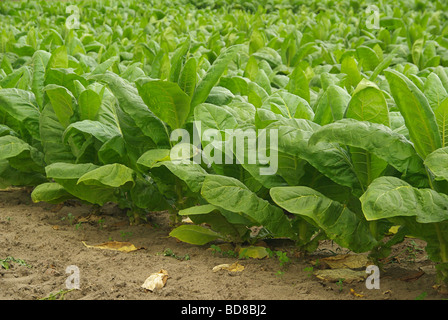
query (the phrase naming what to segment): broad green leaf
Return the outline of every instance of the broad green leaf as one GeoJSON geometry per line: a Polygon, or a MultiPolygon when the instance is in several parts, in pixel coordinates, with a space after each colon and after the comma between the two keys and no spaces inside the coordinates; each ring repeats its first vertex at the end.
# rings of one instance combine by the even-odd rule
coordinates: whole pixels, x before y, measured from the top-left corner
{"type": "Polygon", "coordinates": [[[369,47],[365,46],[361,46],[357,48],[356,47],[356,52],[358,60],[362,66],[365,72],[366,71],[373,71],[377,67],[380,62],[380,58],[379,60],[377,53],[374,50],[369,47]]]}
{"type": "Polygon", "coordinates": [[[301,216],[324,231],[328,237],[345,248],[349,248],[355,252],[365,252],[370,250],[376,245],[376,241],[369,231],[369,227],[366,221],[362,219],[344,205],[330,199],[310,188],[299,186],[291,187],[276,187],[271,189],[270,192],[272,198],[276,204],[290,212],[301,216]]]}
{"type": "MultiPolygon", "coordinates": [[[[87,185],[82,182],[78,183],[78,180],[87,173],[101,167],[89,163],[83,164],[55,163],[45,167],[47,177],[52,179],[57,183],[63,186],[66,191],[77,198],[93,204],[103,205],[108,202],[116,202],[118,201],[115,187],[96,185],[95,184],[87,185]]],[[[111,178],[105,177],[106,181],[111,178]]]]}
{"type": "Polygon", "coordinates": [[[60,123],[51,104],[47,103],[44,107],[40,116],[39,127],[43,150],[45,157],[45,161],[47,165],[57,162],[74,162],[75,158],[69,146],[63,143],[62,138],[65,128],[60,123]]]}
{"type": "Polygon", "coordinates": [[[402,180],[394,177],[384,176],[386,177],[380,177],[374,181],[360,199],[362,204],[363,213],[368,221],[398,217],[415,217],[417,222],[422,223],[436,223],[448,220],[448,196],[430,189],[419,189],[414,187],[402,180]]]}
{"type": "Polygon", "coordinates": [[[267,201],[260,198],[254,193],[247,188],[244,184],[236,179],[228,177],[216,175],[207,175],[202,186],[201,194],[209,203],[233,212],[241,212],[247,215],[269,230],[276,237],[285,237],[293,238],[297,237],[292,229],[291,223],[281,209],[272,205],[267,201]]]}
{"type": "Polygon", "coordinates": [[[310,90],[308,81],[304,71],[302,70],[300,66],[297,66],[293,71],[290,76],[290,79],[286,88],[289,92],[298,96],[304,99],[309,103],[310,101],[310,90]]]}
{"type": "Polygon", "coordinates": [[[361,81],[362,77],[359,71],[357,62],[353,56],[348,56],[342,60],[341,65],[341,73],[343,73],[347,74],[346,83],[349,86],[356,87],[360,81],[361,81]]]}
{"type": "Polygon", "coordinates": [[[23,172],[27,172],[31,173],[38,172],[44,172],[44,166],[43,155],[37,150],[19,138],[12,136],[6,136],[0,137],[0,160],[8,160],[10,165],[10,166],[23,172]]]}
{"type": "Polygon", "coordinates": [[[330,85],[323,94],[320,99],[315,110],[314,122],[323,125],[342,119],[344,115],[349,102],[351,97],[344,89],[338,86],[334,85],[330,85]]]}
{"type": "Polygon", "coordinates": [[[427,79],[424,84],[424,93],[427,99],[429,104],[434,111],[439,107],[444,99],[448,97],[448,94],[439,78],[436,73],[433,72],[428,75],[427,79]]]}
{"type": "Polygon", "coordinates": [[[309,145],[316,145],[320,142],[327,142],[338,143],[364,149],[382,159],[394,167],[401,172],[407,172],[418,173],[424,171],[423,163],[421,159],[414,149],[412,143],[402,135],[394,132],[389,128],[383,125],[364,121],[360,121],[352,119],[343,119],[322,127],[313,134],[309,140],[309,145]]]}
{"type": "Polygon", "coordinates": [[[180,88],[190,97],[192,97],[194,93],[196,87],[197,77],[197,63],[195,58],[193,57],[192,57],[187,60],[182,69],[180,73],[178,83],[180,88]]]}
{"type": "MultiPolygon", "coordinates": [[[[94,80],[106,82],[118,101],[119,107],[127,116],[127,117],[132,119],[135,124],[145,136],[151,138],[158,147],[166,147],[170,145],[167,129],[161,120],[154,115],[148,108],[138,93],[138,90],[127,81],[115,74],[110,72],[104,74],[91,76],[94,80]]],[[[132,127],[132,123],[128,121],[127,125],[132,127]]]]}
{"type": "Polygon", "coordinates": [[[272,129],[278,130],[278,149],[279,153],[289,154],[300,159],[305,160],[330,179],[339,184],[350,188],[354,190],[360,189],[360,183],[350,159],[349,154],[335,143],[319,143],[311,146],[308,142],[313,133],[318,130],[320,126],[308,120],[302,119],[293,119],[291,120],[283,120],[275,122],[266,127],[267,132],[272,129]]]}
{"type": "Polygon", "coordinates": [[[75,99],[71,92],[64,87],[52,84],[45,86],[44,91],[47,95],[52,105],[54,111],[59,121],[64,128],[67,128],[70,123],[70,119],[74,114],[75,103],[75,99]]]}
{"type": "Polygon", "coordinates": [[[176,238],[181,241],[192,244],[197,245],[203,245],[215,240],[219,239],[223,237],[222,235],[214,231],[204,227],[196,225],[181,225],[171,231],[169,235],[176,238]]]}
{"type": "Polygon", "coordinates": [[[32,191],[31,196],[32,200],[36,203],[40,202],[44,202],[56,204],[61,203],[65,201],[73,198],[73,196],[65,190],[63,186],[62,186],[57,183],[44,183],[39,185],[32,191]]]}
{"type": "Polygon", "coordinates": [[[418,154],[424,159],[429,154],[442,146],[441,140],[438,129],[434,113],[429,105],[428,101],[421,91],[404,75],[394,70],[386,70],[385,74],[391,90],[392,95],[400,111],[404,118],[412,141],[418,154]]]}
{"type": "MultiPolygon", "coordinates": [[[[389,111],[385,97],[379,88],[373,83],[365,79],[362,79],[353,93],[352,97],[345,113],[345,117],[361,121],[366,121],[374,123],[378,123],[387,126],[390,124],[389,115],[389,111]]],[[[375,155],[363,149],[355,147],[350,147],[350,153],[355,169],[363,185],[366,186],[372,181],[383,173],[387,166],[387,162],[379,158],[375,155]]]]}
{"type": "Polygon", "coordinates": [[[98,112],[101,106],[101,100],[100,95],[96,92],[90,89],[86,89],[80,93],[78,100],[79,108],[79,115],[81,120],[97,120],[98,112]]]}
{"type": "Polygon", "coordinates": [[[44,86],[45,76],[46,67],[50,58],[51,54],[43,50],[39,50],[34,53],[32,60],[33,64],[32,86],[32,90],[36,98],[36,100],[40,108],[42,109],[44,105],[44,94],[43,90],[44,86]]]}
{"type": "Polygon", "coordinates": [[[168,124],[173,130],[182,127],[186,120],[190,111],[190,97],[184,92],[180,88],[176,83],[164,81],[149,81],[141,85],[137,85],[139,94],[150,110],[160,119],[168,124]]]}
{"type": "Polygon", "coordinates": [[[303,119],[313,120],[314,116],[314,112],[306,100],[294,94],[284,91],[279,90],[264,100],[262,107],[263,108],[269,109],[275,113],[280,114],[285,117],[290,119],[294,118],[303,119]]]}
{"type": "Polygon", "coordinates": [[[105,186],[113,188],[116,188],[130,184],[133,185],[134,183],[134,171],[126,166],[119,164],[108,164],[110,165],[105,165],[93,170],[88,172],[81,176],[78,180],[77,184],[83,183],[87,185],[101,186],[105,186]]]}
{"type": "Polygon", "coordinates": [[[47,71],[48,69],[57,68],[67,68],[69,67],[68,62],[68,56],[66,47],[63,44],[53,51],[47,65],[47,71]]]}
{"type": "Polygon", "coordinates": [[[242,45],[233,45],[222,52],[219,56],[214,62],[207,72],[205,76],[198,84],[194,92],[193,96],[191,100],[191,107],[190,114],[193,113],[196,106],[204,102],[207,98],[213,86],[215,86],[226,69],[229,63],[234,59],[238,52],[242,49],[242,45]]]}
{"type": "Polygon", "coordinates": [[[448,146],[448,98],[447,96],[440,104],[438,108],[434,110],[435,114],[436,120],[438,126],[439,132],[441,139],[442,147],[444,147],[448,146]]]}
{"type": "Polygon", "coordinates": [[[34,94],[31,92],[19,89],[9,88],[11,89],[0,89],[0,116],[3,124],[7,125],[17,132],[20,133],[23,138],[30,142],[32,142],[26,138],[31,138],[40,141],[41,139],[39,132],[39,120],[40,114],[34,94]]]}
{"type": "Polygon", "coordinates": [[[169,81],[174,82],[178,82],[179,76],[180,73],[184,62],[185,57],[187,54],[190,48],[190,39],[188,36],[187,39],[183,40],[181,44],[176,50],[173,55],[171,59],[171,66],[170,70],[169,81]]]}
{"type": "Polygon", "coordinates": [[[448,165],[447,167],[448,159],[448,147],[443,147],[435,151],[428,155],[424,162],[427,167],[434,175],[436,180],[448,180],[448,165]]]}

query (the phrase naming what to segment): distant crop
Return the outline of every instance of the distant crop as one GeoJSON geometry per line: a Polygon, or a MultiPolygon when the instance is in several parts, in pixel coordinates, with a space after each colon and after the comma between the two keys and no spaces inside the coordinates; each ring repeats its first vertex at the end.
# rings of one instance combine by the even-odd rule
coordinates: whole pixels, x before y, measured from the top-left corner
{"type": "Polygon", "coordinates": [[[110,201],[125,209],[133,223],[139,223],[154,211],[169,210],[174,227],[170,235],[188,243],[202,245],[218,240],[250,244],[265,238],[289,238],[303,251],[314,252],[320,240],[329,239],[354,252],[368,252],[376,262],[388,256],[392,247],[409,235],[425,241],[428,257],[436,263],[440,282],[448,282],[448,5],[443,1],[320,1],[266,0],[250,1],[95,1],[85,0],[74,2],[0,2],[0,187],[32,186],[32,200],[58,203],[74,198],[100,207],[110,201]],[[275,155],[276,172],[262,174],[267,167],[275,155]],[[185,132],[199,141],[183,141],[177,132],[185,132]],[[248,161],[255,153],[248,143],[256,141],[256,162],[248,161]],[[385,237],[392,226],[400,226],[392,237],[385,237]],[[182,217],[189,217],[193,223],[181,225],[182,217]]]}

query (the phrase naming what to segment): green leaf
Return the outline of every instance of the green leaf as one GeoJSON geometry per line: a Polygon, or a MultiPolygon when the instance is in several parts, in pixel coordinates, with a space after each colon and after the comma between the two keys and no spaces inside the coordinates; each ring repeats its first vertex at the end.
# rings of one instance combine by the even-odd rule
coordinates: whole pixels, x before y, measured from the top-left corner
{"type": "Polygon", "coordinates": [[[271,189],[270,192],[272,198],[276,204],[290,212],[301,216],[324,231],[328,237],[343,247],[348,248],[356,252],[365,252],[370,250],[376,245],[376,241],[369,231],[369,227],[366,221],[360,218],[346,206],[339,203],[328,198],[311,188],[299,186],[291,187],[276,187],[271,189]]]}
{"type": "Polygon", "coordinates": [[[61,203],[65,201],[73,198],[73,196],[65,190],[63,186],[62,186],[57,183],[45,183],[37,186],[33,191],[31,195],[32,200],[36,203],[40,202],[44,202],[56,204],[61,203]]]}
{"type": "Polygon", "coordinates": [[[81,176],[78,180],[77,184],[83,183],[86,185],[101,186],[105,186],[113,188],[117,188],[125,185],[134,184],[134,171],[126,166],[119,164],[108,164],[110,165],[105,165],[93,170],[88,172],[81,176]]]}
{"type": "Polygon", "coordinates": [[[34,54],[32,58],[33,67],[32,84],[32,90],[36,98],[36,100],[40,108],[42,109],[44,105],[43,98],[44,100],[44,94],[43,90],[44,86],[45,76],[46,67],[50,58],[51,54],[47,52],[42,50],[37,50],[34,54]]]}
{"type": "Polygon", "coordinates": [[[214,62],[205,75],[198,84],[191,100],[191,107],[190,114],[192,114],[196,106],[204,102],[207,98],[212,88],[218,83],[219,79],[222,75],[226,69],[228,65],[242,48],[242,45],[233,45],[222,52],[214,62]]]}
{"type": "Polygon", "coordinates": [[[171,59],[171,66],[170,70],[169,81],[173,82],[177,82],[178,81],[180,72],[182,68],[185,57],[187,54],[190,48],[190,39],[188,36],[187,39],[181,42],[181,45],[176,50],[173,55],[171,59]]]}
{"type": "Polygon", "coordinates": [[[406,126],[409,131],[410,137],[418,154],[424,159],[429,154],[442,146],[437,124],[434,113],[429,105],[428,101],[424,95],[407,77],[395,70],[386,70],[385,74],[391,90],[392,95],[399,109],[405,120],[406,126]]]}
{"type": "Polygon", "coordinates": [[[219,239],[223,237],[222,235],[207,228],[201,226],[195,225],[181,225],[170,232],[169,235],[176,238],[181,241],[192,244],[197,245],[203,245],[215,240],[219,239]]]}
{"type": "Polygon", "coordinates": [[[47,66],[47,70],[53,68],[67,68],[69,67],[67,50],[65,46],[62,45],[55,49],[52,53],[47,66]]]}
{"type": "Polygon", "coordinates": [[[398,217],[416,217],[416,221],[420,223],[436,223],[448,220],[448,196],[430,189],[421,189],[415,188],[401,179],[386,176],[380,177],[374,181],[360,199],[362,206],[363,213],[368,221],[398,217]]]}
{"type": "Polygon", "coordinates": [[[97,120],[98,112],[101,106],[101,100],[100,95],[96,92],[90,89],[86,89],[80,93],[78,100],[79,108],[79,115],[81,120],[97,120]]]}
{"type": "Polygon", "coordinates": [[[40,141],[41,139],[39,131],[39,121],[40,113],[33,93],[28,91],[12,88],[7,89],[0,89],[0,118],[2,118],[2,124],[8,125],[10,127],[15,131],[21,134],[21,136],[29,142],[31,142],[31,138],[40,141]]]}
{"type": "Polygon", "coordinates": [[[74,111],[75,99],[71,92],[64,87],[52,84],[51,84],[44,87],[44,92],[47,94],[57,118],[63,127],[67,128],[70,123],[70,118],[74,115],[74,111]]]}
{"type": "MultiPolygon", "coordinates": [[[[144,135],[152,139],[157,146],[162,148],[170,146],[168,133],[164,124],[161,120],[150,111],[138,93],[138,90],[134,87],[126,80],[111,72],[106,72],[108,73],[92,76],[92,79],[106,82],[118,101],[119,107],[135,124],[141,131],[144,135]]],[[[132,126],[132,123],[128,122],[128,126],[132,126]]],[[[137,133],[133,134],[134,138],[137,133]]]]}
{"type": "Polygon", "coordinates": [[[314,116],[314,112],[306,100],[294,94],[285,91],[279,90],[264,100],[262,107],[263,108],[269,109],[275,113],[280,114],[285,117],[290,119],[295,118],[313,120],[314,116]]]}
{"type": "Polygon", "coordinates": [[[141,85],[137,85],[139,93],[143,100],[152,112],[163,121],[167,123],[173,130],[182,127],[189,114],[190,108],[190,97],[184,92],[180,88],[176,83],[164,81],[149,81],[141,85]]]}
{"type": "Polygon", "coordinates": [[[214,175],[207,175],[202,186],[201,194],[209,203],[233,212],[241,212],[249,216],[270,231],[276,237],[284,237],[295,238],[296,236],[292,228],[291,223],[281,209],[272,205],[267,201],[260,198],[254,193],[247,188],[244,184],[236,179],[229,177],[214,175]]]}
{"type": "Polygon", "coordinates": [[[287,87],[286,87],[289,92],[298,96],[304,99],[309,103],[310,101],[310,90],[308,81],[306,76],[304,72],[300,66],[297,66],[290,75],[289,80],[287,87]]]}
{"type": "Polygon", "coordinates": [[[444,147],[436,150],[427,156],[424,163],[427,167],[434,175],[436,180],[448,180],[448,165],[447,167],[448,159],[448,147],[444,147]]]}
{"type": "Polygon", "coordinates": [[[352,56],[347,56],[342,60],[341,65],[341,73],[343,73],[347,74],[346,83],[349,86],[356,87],[360,81],[361,81],[362,77],[359,71],[357,63],[354,57],[352,56]]]}
{"type": "Polygon", "coordinates": [[[343,119],[322,127],[313,134],[308,141],[310,145],[316,145],[320,142],[325,142],[338,143],[364,149],[384,160],[401,172],[407,172],[418,173],[424,171],[423,162],[413,147],[413,144],[402,135],[395,132],[383,125],[364,121],[360,121],[352,119],[343,119]]]}
{"type": "Polygon", "coordinates": [[[448,146],[448,97],[442,101],[437,109],[434,110],[435,114],[436,120],[438,127],[440,136],[442,140],[441,142],[442,146],[443,147],[448,146]]]}
{"type": "Polygon", "coordinates": [[[428,100],[428,102],[432,109],[435,110],[439,107],[444,99],[448,97],[448,94],[443,85],[440,79],[435,72],[431,72],[428,76],[426,81],[425,81],[423,90],[425,95],[428,100]]]}
{"type": "Polygon", "coordinates": [[[196,87],[197,77],[197,71],[196,73],[197,65],[196,58],[192,57],[187,60],[187,61],[183,67],[178,80],[179,87],[190,97],[192,97],[194,93],[196,87]]]}
{"type": "Polygon", "coordinates": [[[315,112],[314,122],[323,125],[342,119],[345,113],[346,109],[351,97],[344,89],[338,86],[334,85],[330,85],[323,94],[319,100],[316,107],[315,112]]]}

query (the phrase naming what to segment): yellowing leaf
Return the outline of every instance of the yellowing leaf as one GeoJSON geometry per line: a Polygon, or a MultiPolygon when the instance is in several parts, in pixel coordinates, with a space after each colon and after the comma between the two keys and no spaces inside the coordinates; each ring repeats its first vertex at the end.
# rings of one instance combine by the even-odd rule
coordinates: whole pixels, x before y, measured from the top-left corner
{"type": "Polygon", "coordinates": [[[341,255],[338,255],[325,258],[319,259],[319,263],[322,263],[326,267],[333,269],[344,268],[356,269],[363,268],[370,264],[367,255],[363,254],[345,254],[341,255]]]}
{"type": "Polygon", "coordinates": [[[239,249],[239,256],[243,258],[247,258],[262,259],[268,256],[269,256],[269,254],[265,247],[259,246],[251,246],[247,247],[243,247],[239,249]]]}
{"type": "Polygon", "coordinates": [[[156,289],[160,289],[164,287],[167,281],[168,277],[168,273],[166,270],[162,269],[157,273],[154,273],[149,276],[142,285],[143,286],[140,286],[146,290],[153,291],[156,289]]]}
{"type": "Polygon", "coordinates": [[[132,243],[126,242],[111,241],[96,245],[87,245],[83,240],[83,244],[87,247],[90,248],[94,248],[106,250],[113,250],[123,252],[130,252],[138,250],[143,248],[139,248],[135,247],[132,243]]]}
{"type": "Polygon", "coordinates": [[[326,270],[318,270],[313,274],[319,279],[325,281],[332,282],[336,282],[342,279],[344,283],[350,283],[355,282],[364,281],[366,277],[365,271],[357,271],[349,269],[330,269],[326,270]]]}
{"type": "Polygon", "coordinates": [[[364,297],[364,295],[356,293],[354,290],[354,289],[351,288],[350,290],[350,294],[356,297],[360,297],[360,298],[364,297]]]}
{"type": "Polygon", "coordinates": [[[243,271],[245,267],[241,265],[237,262],[236,262],[232,264],[221,264],[216,266],[212,269],[214,273],[215,272],[222,270],[225,270],[233,272],[239,272],[243,271]]]}

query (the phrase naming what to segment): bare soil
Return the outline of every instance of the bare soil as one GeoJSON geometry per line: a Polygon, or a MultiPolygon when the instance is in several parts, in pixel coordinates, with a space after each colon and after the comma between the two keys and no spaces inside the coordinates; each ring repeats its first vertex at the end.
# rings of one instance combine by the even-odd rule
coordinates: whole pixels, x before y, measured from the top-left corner
{"type": "Polygon", "coordinates": [[[33,300],[53,298],[69,300],[273,300],[410,300],[418,299],[439,300],[448,298],[434,290],[435,278],[434,264],[426,259],[423,242],[410,238],[395,247],[390,260],[381,272],[379,289],[367,289],[365,281],[346,283],[329,282],[318,279],[311,272],[317,268],[310,263],[318,258],[348,252],[325,240],[314,254],[304,256],[286,242],[278,241],[267,242],[271,250],[287,252],[291,260],[284,268],[276,258],[252,259],[241,260],[213,252],[209,245],[195,246],[180,242],[168,235],[171,229],[167,214],[162,212],[149,214],[148,222],[138,225],[130,225],[126,214],[112,204],[105,206],[99,210],[76,202],[67,202],[62,205],[55,205],[44,203],[33,204],[28,190],[23,189],[0,190],[0,260],[10,257],[23,260],[27,266],[11,261],[9,269],[0,268],[0,300],[33,300]],[[151,292],[141,287],[147,277],[163,268],[169,276],[164,288],[151,292]],[[110,241],[128,241],[140,249],[129,253],[85,247],[110,241]],[[72,265],[78,266],[80,273],[80,289],[68,291],[66,285],[67,276],[66,268],[72,265]],[[212,272],[214,266],[226,263],[231,264],[237,261],[245,268],[240,272],[223,271],[212,272]],[[168,248],[173,255],[164,255],[168,248]]]}

